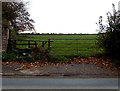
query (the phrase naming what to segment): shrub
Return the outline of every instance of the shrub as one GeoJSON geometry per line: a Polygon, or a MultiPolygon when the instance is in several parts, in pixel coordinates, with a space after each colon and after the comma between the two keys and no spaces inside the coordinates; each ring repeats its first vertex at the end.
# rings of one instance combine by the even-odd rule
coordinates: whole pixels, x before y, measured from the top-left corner
{"type": "Polygon", "coordinates": [[[107,14],[107,20],[108,24],[107,25],[103,25],[102,20],[102,16],[100,16],[99,21],[99,30],[100,28],[99,33],[98,40],[99,46],[103,48],[104,50],[105,55],[111,57],[109,58],[115,59],[114,61],[118,62],[116,61],[120,60],[120,56],[119,58],[120,52],[120,12],[115,10],[115,7],[113,3],[113,13],[112,15],[109,11],[107,14]]]}
{"type": "Polygon", "coordinates": [[[66,61],[67,59],[67,58],[63,56],[57,56],[48,54],[50,53],[50,49],[48,49],[50,48],[46,49],[42,47],[33,48],[35,47],[31,48],[31,53],[30,53],[32,57],[33,60],[38,60],[43,62],[48,61],[53,62],[57,62],[66,61]]]}
{"type": "Polygon", "coordinates": [[[33,48],[35,47],[33,47],[29,50],[31,51],[30,55],[31,54],[33,60],[47,61],[49,60],[49,50],[42,47],[33,48]]]}
{"type": "Polygon", "coordinates": [[[13,61],[24,62],[28,62],[39,61],[43,62],[47,61],[52,62],[59,62],[64,61],[62,62],[67,61],[67,58],[63,56],[50,55],[49,52],[50,54],[50,49],[48,48],[46,49],[42,47],[36,47],[38,48],[34,47],[29,48],[31,49],[17,50],[9,50],[9,52],[8,53],[4,53],[2,56],[2,60],[5,61],[13,61]]]}
{"type": "Polygon", "coordinates": [[[16,59],[16,54],[14,53],[3,53],[2,56],[2,60],[3,62],[8,61],[15,61],[16,59]]]}

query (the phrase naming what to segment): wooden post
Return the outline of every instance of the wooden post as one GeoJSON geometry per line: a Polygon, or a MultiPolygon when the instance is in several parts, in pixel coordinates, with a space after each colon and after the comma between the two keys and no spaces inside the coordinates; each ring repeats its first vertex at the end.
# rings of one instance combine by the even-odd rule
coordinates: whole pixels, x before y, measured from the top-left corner
{"type": "Polygon", "coordinates": [[[16,44],[17,44],[16,40],[14,40],[14,49],[16,49],[16,44]]]}
{"type": "MultiPolygon", "coordinates": [[[[7,50],[6,50],[8,54],[8,50],[12,48],[11,41],[11,35],[10,37],[11,33],[11,29],[7,30],[9,31],[9,36],[8,41],[7,50]]],[[[4,31],[6,31],[5,29],[4,31]]]]}
{"type": "Polygon", "coordinates": [[[50,39],[48,39],[48,48],[50,48],[50,39]]]}
{"type": "Polygon", "coordinates": [[[44,49],[44,41],[42,41],[42,46],[44,49]]]}
{"type": "Polygon", "coordinates": [[[10,48],[12,49],[16,49],[16,40],[12,39],[11,41],[10,39],[10,48]]]}
{"type": "Polygon", "coordinates": [[[30,48],[30,41],[28,41],[28,48],[30,48]]]}
{"type": "Polygon", "coordinates": [[[35,41],[35,46],[37,49],[37,44],[35,40],[34,43],[35,41]]]}

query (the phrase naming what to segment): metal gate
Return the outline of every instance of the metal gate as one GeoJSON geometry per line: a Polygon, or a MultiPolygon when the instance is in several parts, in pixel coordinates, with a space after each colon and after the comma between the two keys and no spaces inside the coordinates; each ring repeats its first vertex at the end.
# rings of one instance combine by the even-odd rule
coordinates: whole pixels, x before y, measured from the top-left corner
{"type": "Polygon", "coordinates": [[[51,50],[50,54],[53,55],[59,55],[68,56],[66,55],[71,56],[93,56],[101,52],[101,49],[99,48],[98,47],[96,43],[97,43],[97,40],[95,39],[72,39],[68,38],[70,39],[60,38],[52,38],[48,40],[53,41],[55,41],[51,43],[51,50]]]}

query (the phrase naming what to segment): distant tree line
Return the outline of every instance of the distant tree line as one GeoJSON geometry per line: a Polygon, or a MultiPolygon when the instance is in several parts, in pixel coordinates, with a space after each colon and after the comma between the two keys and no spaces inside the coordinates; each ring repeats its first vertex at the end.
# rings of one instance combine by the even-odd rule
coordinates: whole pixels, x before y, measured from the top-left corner
{"type": "Polygon", "coordinates": [[[19,35],[95,35],[97,34],[93,34],[85,33],[87,34],[77,33],[19,33],[19,35]]]}

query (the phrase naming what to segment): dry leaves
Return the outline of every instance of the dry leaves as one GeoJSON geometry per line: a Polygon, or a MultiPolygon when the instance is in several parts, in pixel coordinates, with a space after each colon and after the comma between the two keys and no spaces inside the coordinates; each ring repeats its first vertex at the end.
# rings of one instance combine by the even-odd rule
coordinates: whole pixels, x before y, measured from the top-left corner
{"type": "Polygon", "coordinates": [[[79,58],[72,58],[68,60],[70,61],[64,62],[55,63],[49,62],[43,62],[37,61],[29,63],[27,62],[13,62],[15,61],[7,62],[2,62],[3,65],[10,65],[8,64],[17,65],[15,64],[20,65],[21,65],[21,67],[14,69],[17,70],[27,69],[41,67],[50,65],[54,65],[58,66],[64,64],[94,64],[99,66],[100,67],[113,70],[119,70],[120,68],[120,67],[116,68],[115,66],[109,59],[103,58],[90,57],[86,58],[81,58],[77,57],[79,58]]]}
{"type": "Polygon", "coordinates": [[[73,61],[76,63],[83,64],[81,63],[88,64],[94,64],[99,66],[100,67],[109,69],[114,70],[119,70],[120,68],[120,67],[117,67],[116,69],[116,67],[109,59],[103,58],[89,57],[87,58],[76,58],[78,59],[74,58],[73,57],[73,61]]]}

